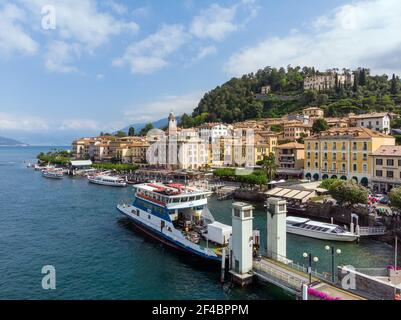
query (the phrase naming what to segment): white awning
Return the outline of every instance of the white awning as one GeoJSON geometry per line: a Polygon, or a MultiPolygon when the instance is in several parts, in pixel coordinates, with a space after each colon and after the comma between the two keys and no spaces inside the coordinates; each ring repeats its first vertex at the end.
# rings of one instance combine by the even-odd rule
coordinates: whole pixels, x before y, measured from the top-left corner
{"type": "Polygon", "coordinates": [[[266,191],[266,195],[272,196],[273,195],[274,195],[284,189],[280,188],[275,188],[271,190],[267,192],[266,191]]]}
{"type": "Polygon", "coordinates": [[[90,166],[92,165],[92,161],[90,160],[72,160],[74,161],[70,161],[71,165],[75,167],[85,167],[90,166]]]}

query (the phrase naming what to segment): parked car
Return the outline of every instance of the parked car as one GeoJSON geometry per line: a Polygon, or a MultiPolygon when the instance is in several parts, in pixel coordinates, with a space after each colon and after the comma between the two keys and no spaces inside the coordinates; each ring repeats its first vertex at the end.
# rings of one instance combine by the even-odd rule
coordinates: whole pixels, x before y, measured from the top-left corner
{"type": "Polygon", "coordinates": [[[380,201],[381,204],[386,204],[387,206],[390,202],[390,201],[388,196],[385,196],[381,198],[380,201]]]}

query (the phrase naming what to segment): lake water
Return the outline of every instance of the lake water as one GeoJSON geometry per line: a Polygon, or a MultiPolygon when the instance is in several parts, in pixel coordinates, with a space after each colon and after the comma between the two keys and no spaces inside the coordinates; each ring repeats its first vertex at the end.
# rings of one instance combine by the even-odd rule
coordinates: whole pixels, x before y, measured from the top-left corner
{"type": "MultiPolygon", "coordinates": [[[[131,188],[111,188],[88,184],[85,179],[67,177],[62,180],[43,179],[39,172],[26,168],[26,161],[33,161],[39,152],[51,150],[45,147],[29,147],[23,148],[1,147],[0,155],[0,299],[284,299],[293,299],[280,289],[270,285],[254,285],[246,289],[234,288],[227,284],[222,286],[219,282],[220,272],[218,267],[202,263],[198,259],[180,254],[137,233],[126,219],[119,214],[115,207],[119,203],[128,202],[132,197],[131,188]],[[42,268],[45,264],[55,266],[57,285],[56,290],[48,291],[42,289],[42,268]]],[[[389,245],[364,239],[360,244],[334,244],[343,251],[337,262],[343,264],[351,264],[357,267],[384,267],[393,263],[393,249],[389,245]]],[[[331,258],[324,248],[327,242],[288,235],[288,258],[303,263],[302,252],[309,251],[320,258],[316,266],[319,272],[330,271],[331,258]]],[[[209,202],[210,209],[217,220],[231,224],[231,201],[218,201],[212,198],[209,202]]],[[[261,229],[263,244],[266,238],[266,214],[261,206],[255,210],[254,227],[261,229]]]]}

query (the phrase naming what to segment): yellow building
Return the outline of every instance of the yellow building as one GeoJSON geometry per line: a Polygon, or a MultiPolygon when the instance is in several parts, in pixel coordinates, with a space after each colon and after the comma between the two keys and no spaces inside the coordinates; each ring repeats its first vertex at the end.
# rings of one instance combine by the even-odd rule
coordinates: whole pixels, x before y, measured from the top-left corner
{"type": "Polygon", "coordinates": [[[381,145],[395,145],[395,138],[366,128],[357,127],[353,128],[333,128],[329,130],[305,139],[305,156],[304,171],[306,179],[319,180],[329,178],[339,178],[345,180],[354,180],[366,186],[370,185],[373,171],[373,166],[372,153],[376,151],[381,145]]]}

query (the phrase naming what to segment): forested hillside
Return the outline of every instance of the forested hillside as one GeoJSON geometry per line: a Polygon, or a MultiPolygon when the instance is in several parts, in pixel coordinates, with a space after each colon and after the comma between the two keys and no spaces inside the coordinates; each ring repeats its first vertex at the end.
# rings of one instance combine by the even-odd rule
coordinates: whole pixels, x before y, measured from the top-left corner
{"type": "Polygon", "coordinates": [[[326,116],[340,116],[352,112],[359,113],[373,111],[388,111],[399,112],[401,101],[401,86],[399,77],[392,75],[370,76],[370,69],[362,68],[352,71],[344,69],[334,71],[355,74],[355,79],[354,83],[336,84],[335,88],[323,92],[313,91],[304,91],[303,84],[305,77],[324,73],[309,67],[291,67],[278,69],[268,67],[255,73],[245,75],[241,78],[234,78],[204,95],[198,106],[191,115],[183,114],[181,121],[182,126],[187,127],[195,126],[207,122],[220,121],[231,123],[251,119],[255,119],[267,117],[280,117],[288,113],[300,110],[309,106],[320,106],[326,110],[326,116]],[[261,88],[267,85],[271,86],[271,92],[267,95],[260,95],[261,88]]]}

